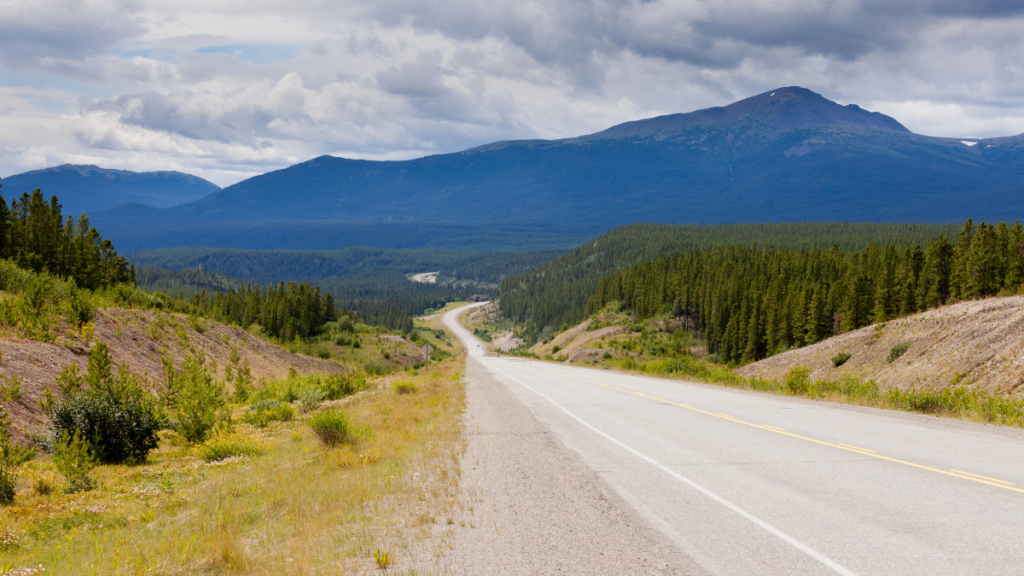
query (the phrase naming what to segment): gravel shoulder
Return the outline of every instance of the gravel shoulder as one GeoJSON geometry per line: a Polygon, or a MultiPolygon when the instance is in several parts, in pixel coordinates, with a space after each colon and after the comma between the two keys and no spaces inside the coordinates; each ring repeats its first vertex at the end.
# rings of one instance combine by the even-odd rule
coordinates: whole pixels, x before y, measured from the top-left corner
{"type": "Polygon", "coordinates": [[[672,544],[663,538],[611,490],[598,475],[562,444],[541,422],[478,362],[470,357],[466,367],[467,397],[466,432],[469,442],[462,464],[463,511],[452,549],[445,555],[455,574],[519,575],[566,574],[611,575],[638,574],[700,574],[672,544]]]}

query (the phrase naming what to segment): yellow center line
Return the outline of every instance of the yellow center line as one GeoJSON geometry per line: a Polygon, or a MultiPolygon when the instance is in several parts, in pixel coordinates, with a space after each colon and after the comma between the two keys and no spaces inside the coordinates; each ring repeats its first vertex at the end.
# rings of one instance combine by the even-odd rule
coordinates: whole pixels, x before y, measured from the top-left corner
{"type": "Polygon", "coordinates": [[[842,444],[828,442],[792,433],[776,427],[752,423],[719,413],[714,413],[684,404],[676,403],[663,399],[570,375],[545,369],[546,372],[580,381],[608,389],[639,397],[663,402],[699,413],[801,440],[878,459],[944,475],[959,478],[1024,494],[1024,489],[1014,487],[1010,483],[964,472],[951,470],[945,470],[881,455],[865,449],[842,444]]]}
{"type": "Polygon", "coordinates": [[[961,474],[966,474],[971,476],[1005,484],[1010,485],[1014,485],[1014,483],[1006,481],[988,477],[977,474],[952,469],[949,471],[961,474]]]}
{"type": "Polygon", "coordinates": [[[849,448],[858,450],[863,452],[876,453],[876,451],[847,444],[839,444],[842,446],[849,448]]]}

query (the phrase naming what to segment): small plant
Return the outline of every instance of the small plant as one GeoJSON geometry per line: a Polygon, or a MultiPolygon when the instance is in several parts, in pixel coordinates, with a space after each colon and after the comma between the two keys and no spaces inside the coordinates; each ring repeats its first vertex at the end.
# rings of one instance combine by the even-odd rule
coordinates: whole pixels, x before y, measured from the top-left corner
{"type": "Polygon", "coordinates": [[[34,482],[33,488],[37,495],[42,496],[47,496],[52,493],[53,487],[45,478],[41,477],[34,482]]]}
{"type": "Polygon", "coordinates": [[[22,392],[21,387],[24,380],[21,377],[15,376],[0,375],[0,401],[9,402],[20,400],[22,396],[22,392]]]}
{"type": "Polygon", "coordinates": [[[386,570],[393,562],[393,560],[388,552],[376,549],[374,556],[377,565],[380,570],[386,570]]]}
{"type": "Polygon", "coordinates": [[[294,410],[288,405],[274,399],[265,399],[254,402],[243,417],[243,422],[261,428],[266,427],[271,421],[290,421],[294,416],[294,410]]]}
{"type": "Polygon", "coordinates": [[[393,383],[392,390],[398,394],[410,394],[418,391],[418,387],[413,381],[401,379],[393,383]]]}
{"type": "Polygon", "coordinates": [[[173,417],[172,426],[181,436],[194,443],[200,443],[206,440],[217,423],[225,419],[225,398],[222,384],[215,382],[212,373],[216,371],[216,366],[207,367],[204,356],[189,355],[183,363],[180,370],[176,370],[172,359],[169,355],[163,359],[165,371],[165,392],[163,396],[164,403],[173,417]]]}
{"type": "Polygon", "coordinates": [[[346,415],[341,410],[326,410],[317,414],[308,420],[308,424],[312,430],[325,445],[334,446],[349,441],[352,435],[352,428],[346,415]]]}
{"type": "Polygon", "coordinates": [[[389,369],[387,364],[380,360],[369,360],[363,363],[363,370],[367,375],[374,376],[380,376],[388,373],[389,369]]]}
{"type": "Polygon", "coordinates": [[[562,350],[562,347],[558,345],[554,345],[556,346],[553,346],[551,353],[554,354],[562,350]]]}
{"type": "Polygon", "coordinates": [[[221,460],[236,456],[245,456],[250,457],[255,456],[263,451],[259,447],[249,439],[233,434],[222,434],[212,438],[203,444],[200,448],[200,455],[205,461],[210,462],[221,460]]]}
{"type": "Polygon", "coordinates": [[[13,504],[16,494],[16,475],[14,469],[0,462],[0,504],[5,505],[13,504]]]}
{"type": "Polygon", "coordinates": [[[298,399],[300,411],[306,413],[313,411],[323,402],[327,395],[326,392],[317,387],[308,387],[298,392],[298,399]]]}
{"type": "Polygon", "coordinates": [[[807,395],[811,388],[810,377],[810,368],[804,366],[792,368],[787,375],[786,382],[787,389],[794,395],[807,395]]]}
{"type": "Polygon", "coordinates": [[[58,470],[67,480],[66,493],[76,493],[92,490],[96,485],[96,481],[90,474],[96,463],[95,453],[89,442],[83,439],[80,431],[76,430],[70,438],[66,435],[62,436],[56,444],[56,449],[53,457],[53,461],[58,470]]]}
{"type": "Polygon", "coordinates": [[[886,363],[891,363],[902,356],[909,350],[910,344],[905,342],[894,345],[891,349],[886,359],[886,363]]]}
{"type": "Polygon", "coordinates": [[[831,360],[834,367],[839,367],[845,363],[851,356],[851,354],[845,352],[841,352],[833,357],[831,360]]]}

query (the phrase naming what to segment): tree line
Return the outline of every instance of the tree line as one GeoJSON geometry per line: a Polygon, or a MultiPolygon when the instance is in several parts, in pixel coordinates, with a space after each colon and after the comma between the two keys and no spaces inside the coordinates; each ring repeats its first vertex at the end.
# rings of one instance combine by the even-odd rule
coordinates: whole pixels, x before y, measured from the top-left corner
{"type": "Polygon", "coordinates": [[[257,323],[264,332],[283,341],[292,341],[297,337],[305,339],[320,332],[324,324],[338,320],[338,315],[333,296],[329,293],[321,294],[320,288],[305,283],[281,282],[277,285],[264,288],[251,284],[224,292],[208,292],[204,290],[192,296],[188,301],[190,310],[223,323],[233,323],[247,328],[257,323]]]}
{"type": "Polygon", "coordinates": [[[527,273],[503,280],[498,291],[501,314],[540,334],[563,325],[581,322],[587,316],[587,302],[595,293],[601,278],[642,262],[665,256],[722,246],[759,244],[802,249],[838,247],[842,250],[862,250],[872,242],[891,243],[900,247],[925,242],[931,237],[956,234],[957,224],[807,223],[744,224],[707,226],[701,225],[679,225],[633,224],[615,229],[527,273]]]}
{"type": "Polygon", "coordinates": [[[10,259],[22,268],[36,272],[47,272],[53,275],[74,280],[78,287],[92,290],[124,283],[134,285],[136,281],[134,266],[116,252],[111,241],[102,237],[83,213],[77,221],[71,216],[63,218],[61,205],[55,195],[48,202],[38,188],[30,194],[24,193],[8,205],[6,199],[0,194],[0,258],[10,259]]]}
{"type": "Polygon", "coordinates": [[[615,301],[642,318],[666,313],[685,319],[724,363],[757,360],[792,347],[807,345],[837,334],[956,301],[1019,292],[1024,284],[1024,228],[1019,224],[976,225],[968,219],[952,244],[943,234],[929,240],[923,249],[920,243],[903,247],[873,243],[861,251],[845,252],[838,247],[802,249],[736,245],[692,251],[639,264],[603,278],[586,308],[590,314],[615,301]]]}

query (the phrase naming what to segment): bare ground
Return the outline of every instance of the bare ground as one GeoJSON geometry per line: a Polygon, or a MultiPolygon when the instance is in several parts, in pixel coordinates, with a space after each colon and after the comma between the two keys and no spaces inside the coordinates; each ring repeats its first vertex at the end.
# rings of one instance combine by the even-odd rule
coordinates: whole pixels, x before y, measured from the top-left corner
{"type": "MultiPolygon", "coordinates": [[[[291,353],[242,329],[204,320],[192,323],[186,315],[146,311],[117,309],[100,309],[94,321],[95,331],[93,341],[104,341],[110,348],[115,371],[125,362],[132,372],[149,380],[154,387],[161,387],[163,379],[162,353],[169,354],[178,365],[189,353],[201,353],[221,369],[228,364],[232,346],[239,346],[239,356],[248,360],[253,380],[285,378],[293,366],[299,375],[337,373],[346,369],[339,363],[291,353]]],[[[39,405],[46,388],[59,397],[55,379],[70,364],[78,364],[84,374],[90,346],[72,331],[65,335],[64,345],[11,338],[0,339],[0,375],[24,378],[21,399],[3,404],[13,422],[12,435],[17,442],[28,443],[30,433],[45,432],[46,419],[39,405]]]]}
{"type": "Polygon", "coordinates": [[[867,327],[831,338],[813,345],[780,354],[735,370],[738,375],[782,380],[793,367],[808,366],[812,371],[811,378],[834,380],[848,375],[874,380],[882,387],[941,389],[948,386],[964,384],[989,394],[1018,396],[1024,392],[1024,303],[1024,295],[958,303],[882,324],[867,327]],[[904,355],[891,363],[885,361],[891,349],[899,343],[909,343],[909,349],[904,355]],[[838,368],[833,367],[831,359],[841,352],[850,353],[850,359],[838,368]]]}

